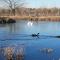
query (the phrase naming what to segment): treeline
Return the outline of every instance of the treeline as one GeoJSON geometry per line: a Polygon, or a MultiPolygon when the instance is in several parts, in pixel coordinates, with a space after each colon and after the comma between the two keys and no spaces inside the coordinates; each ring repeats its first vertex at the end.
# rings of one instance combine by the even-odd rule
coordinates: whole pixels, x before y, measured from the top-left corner
{"type": "Polygon", "coordinates": [[[12,11],[9,9],[1,9],[0,7],[0,16],[15,16],[13,15],[18,16],[34,16],[32,17],[37,16],[37,17],[42,16],[60,16],[60,8],[37,8],[39,9],[33,8],[16,8],[16,9],[12,11]]]}

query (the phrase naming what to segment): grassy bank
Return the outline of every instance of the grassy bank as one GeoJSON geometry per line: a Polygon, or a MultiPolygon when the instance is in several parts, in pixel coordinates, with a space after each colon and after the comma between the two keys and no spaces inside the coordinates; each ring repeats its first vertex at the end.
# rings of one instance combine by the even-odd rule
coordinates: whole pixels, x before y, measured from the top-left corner
{"type": "Polygon", "coordinates": [[[36,20],[45,21],[60,21],[60,16],[42,16],[38,17],[26,16],[0,16],[0,18],[9,18],[7,19],[11,18],[17,20],[25,19],[26,20],[35,20],[38,21],[36,20]]]}

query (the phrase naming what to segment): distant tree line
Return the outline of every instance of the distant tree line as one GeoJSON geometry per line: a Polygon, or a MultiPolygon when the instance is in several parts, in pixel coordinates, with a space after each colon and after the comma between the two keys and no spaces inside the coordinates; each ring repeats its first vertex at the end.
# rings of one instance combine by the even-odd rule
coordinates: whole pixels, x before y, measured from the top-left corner
{"type": "Polygon", "coordinates": [[[36,16],[38,17],[41,16],[60,16],[60,8],[37,8],[39,9],[31,8],[26,8],[22,7],[19,7],[12,9],[12,12],[11,9],[4,9],[0,8],[0,16],[34,16],[32,17],[36,16]]]}
{"type": "Polygon", "coordinates": [[[23,0],[0,0],[0,2],[4,4],[5,2],[5,5],[7,8],[8,9],[4,8],[5,9],[0,8],[0,16],[17,16],[15,15],[20,16],[34,16],[32,17],[37,16],[37,17],[40,16],[60,16],[60,8],[55,8],[57,7],[51,8],[24,8],[25,1],[23,0]]]}
{"type": "Polygon", "coordinates": [[[16,12],[15,14],[16,10],[17,8],[18,10],[18,8],[23,6],[24,4],[24,0],[0,0],[1,3],[5,4],[5,5],[7,9],[2,9],[1,13],[2,11],[2,15],[4,12],[5,16],[6,14],[13,15],[15,16],[16,12]]]}

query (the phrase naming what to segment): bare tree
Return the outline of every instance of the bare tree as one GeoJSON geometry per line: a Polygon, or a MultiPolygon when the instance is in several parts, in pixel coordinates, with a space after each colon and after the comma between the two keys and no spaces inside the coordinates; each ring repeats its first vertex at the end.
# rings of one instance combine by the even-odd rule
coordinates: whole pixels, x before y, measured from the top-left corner
{"type": "Polygon", "coordinates": [[[24,5],[24,1],[22,0],[2,0],[9,8],[12,14],[15,16],[15,9],[24,5]]]}

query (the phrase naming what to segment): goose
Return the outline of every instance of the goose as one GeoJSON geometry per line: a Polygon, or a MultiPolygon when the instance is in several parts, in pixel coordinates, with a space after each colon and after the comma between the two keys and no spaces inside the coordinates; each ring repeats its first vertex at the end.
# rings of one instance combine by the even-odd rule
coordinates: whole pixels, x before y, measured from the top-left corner
{"type": "Polygon", "coordinates": [[[33,37],[39,36],[39,33],[35,34],[32,34],[32,38],[33,37]]]}

